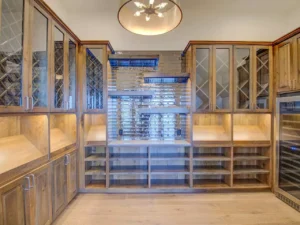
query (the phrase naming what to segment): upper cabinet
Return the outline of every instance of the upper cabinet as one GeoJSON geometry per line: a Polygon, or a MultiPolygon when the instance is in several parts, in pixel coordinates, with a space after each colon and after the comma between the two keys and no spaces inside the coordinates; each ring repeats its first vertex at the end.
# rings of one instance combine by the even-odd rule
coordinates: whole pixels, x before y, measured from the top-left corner
{"type": "Polygon", "coordinates": [[[272,109],[272,89],[272,46],[234,46],[234,65],[235,69],[234,76],[234,85],[235,89],[234,98],[234,111],[255,111],[270,112],[272,109]]]}
{"type": "Polygon", "coordinates": [[[83,72],[83,89],[84,87],[83,94],[83,108],[84,112],[105,112],[107,103],[106,104],[107,94],[107,72],[108,56],[107,45],[87,45],[82,47],[83,72]]]}
{"type": "Polygon", "coordinates": [[[76,68],[77,44],[66,31],[61,28],[42,7],[33,0],[1,0],[0,5],[1,13],[0,26],[0,112],[4,113],[15,112],[61,112],[74,112],[76,108],[76,68]]]}
{"type": "Polygon", "coordinates": [[[2,0],[0,3],[1,14],[0,21],[1,26],[0,29],[0,98],[0,108],[1,112],[8,112],[10,111],[14,112],[23,111],[29,107],[28,90],[28,82],[27,84],[28,76],[25,74],[26,70],[24,63],[28,59],[27,50],[28,46],[25,38],[28,34],[29,27],[28,24],[28,19],[25,15],[25,11],[28,10],[28,5],[26,1],[20,0],[10,1],[12,0],[2,0]]]}
{"type": "Polygon", "coordinates": [[[222,112],[241,111],[270,112],[272,107],[270,99],[272,99],[272,70],[273,62],[271,46],[261,46],[245,45],[237,46],[225,45],[191,45],[193,56],[186,59],[192,61],[192,86],[193,112],[222,112]]]}

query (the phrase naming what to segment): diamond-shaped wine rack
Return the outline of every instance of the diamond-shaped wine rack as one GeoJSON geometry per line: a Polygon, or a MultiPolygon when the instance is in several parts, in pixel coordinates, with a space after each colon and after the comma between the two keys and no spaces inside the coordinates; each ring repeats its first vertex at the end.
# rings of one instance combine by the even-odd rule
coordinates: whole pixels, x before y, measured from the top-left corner
{"type": "Polygon", "coordinates": [[[22,106],[22,76],[23,46],[22,42],[23,38],[23,1],[2,0],[1,28],[0,39],[0,105],[11,106],[22,106]]]}
{"type": "Polygon", "coordinates": [[[47,105],[47,98],[48,88],[47,90],[48,83],[47,78],[48,80],[47,65],[47,53],[46,51],[44,52],[33,52],[33,56],[32,75],[32,88],[33,106],[36,107],[46,107],[47,105]]]}
{"type": "Polygon", "coordinates": [[[209,108],[209,79],[210,74],[209,69],[209,49],[197,49],[196,60],[196,105],[197,109],[204,110],[210,109],[209,108]]]}
{"type": "Polygon", "coordinates": [[[55,108],[63,108],[64,106],[64,53],[63,42],[61,41],[55,41],[55,97],[54,101],[55,105],[55,108]]]}
{"type": "MultiPolygon", "coordinates": [[[[247,57],[240,59],[236,58],[237,72],[238,70],[237,79],[237,108],[240,109],[248,109],[250,106],[250,61],[249,57],[247,57]]],[[[238,48],[237,51],[239,50],[238,48]]]]}
{"type": "Polygon", "coordinates": [[[100,61],[88,50],[87,49],[86,62],[86,82],[87,88],[86,86],[87,96],[87,109],[103,109],[103,67],[100,61]]]}
{"type": "Polygon", "coordinates": [[[257,76],[257,81],[256,79],[257,85],[257,91],[256,95],[257,101],[256,108],[260,109],[262,108],[266,108],[268,107],[269,87],[269,56],[268,49],[260,49],[262,50],[258,50],[256,57],[257,66],[256,70],[257,76]]]}

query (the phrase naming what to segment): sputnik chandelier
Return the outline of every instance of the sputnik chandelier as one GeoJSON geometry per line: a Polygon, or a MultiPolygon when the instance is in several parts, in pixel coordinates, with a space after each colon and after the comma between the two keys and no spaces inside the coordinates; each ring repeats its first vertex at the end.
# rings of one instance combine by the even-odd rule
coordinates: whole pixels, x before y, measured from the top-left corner
{"type": "Polygon", "coordinates": [[[182,19],[182,13],[181,9],[179,5],[179,0],[121,0],[121,6],[118,13],[118,18],[121,25],[127,30],[133,33],[143,35],[158,35],[166,33],[176,28],[180,23],[182,19]]]}
{"type": "Polygon", "coordinates": [[[143,14],[147,15],[145,17],[146,21],[148,21],[151,19],[151,15],[155,15],[161,18],[164,17],[163,13],[158,10],[160,10],[166,7],[168,4],[167,2],[159,3],[161,4],[154,5],[155,0],[149,0],[149,4],[147,5],[144,4],[139,2],[134,2],[134,3],[139,9],[139,10],[135,12],[134,16],[140,16],[143,14]]]}

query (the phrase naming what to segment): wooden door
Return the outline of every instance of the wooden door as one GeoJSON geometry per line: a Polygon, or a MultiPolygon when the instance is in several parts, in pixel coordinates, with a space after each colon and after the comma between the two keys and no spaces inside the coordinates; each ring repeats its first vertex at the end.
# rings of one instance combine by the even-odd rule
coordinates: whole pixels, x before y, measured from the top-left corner
{"type": "Polygon", "coordinates": [[[29,49],[28,48],[30,57],[29,56],[28,66],[29,70],[28,85],[29,99],[30,111],[37,112],[50,112],[50,101],[51,97],[50,94],[51,88],[50,84],[51,80],[50,78],[51,70],[50,62],[51,56],[50,52],[51,46],[51,30],[52,20],[48,13],[39,6],[34,0],[30,0],[31,2],[30,15],[30,23],[32,24],[30,32],[29,49]]]}
{"type": "Polygon", "coordinates": [[[36,171],[34,171],[33,176],[34,180],[35,200],[35,208],[34,223],[31,224],[38,225],[50,225],[52,221],[52,210],[51,189],[51,169],[50,165],[47,165],[36,171]]]}
{"type": "Polygon", "coordinates": [[[254,46],[253,53],[253,93],[253,97],[252,95],[254,106],[253,110],[263,112],[272,112],[273,77],[273,55],[272,46],[254,46]]]}
{"type": "Polygon", "coordinates": [[[248,111],[253,109],[252,88],[252,75],[251,77],[253,66],[253,52],[251,46],[234,46],[234,93],[235,91],[234,98],[234,111],[248,111]]]}
{"type": "Polygon", "coordinates": [[[28,56],[29,26],[30,28],[29,19],[29,8],[30,10],[29,0],[17,0],[14,2],[14,6],[10,5],[11,1],[0,1],[0,17],[5,19],[0,26],[1,39],[0,42],[1,49],[0,60],[0,72],[1,76],[0,89],[0,113],[19,112],[29,111],[30,107],[30,101],[28,93],[28,63],[29,54],[28,56]],[[11,16],[2,16],[2,13],[4,13],[11,16]],[[18,17],[10,15],[17,14],[18,17]]]}
{"type": "Polygon", "coordinates": [[[65,161],[65,157],[61,157],[53,162],[53,179],[52,183],[53,187],[52,192],[52,201],[53,209],[52,207],[53,213],[53,220],[63,211],[66,205],[66,178],[65,161]]]}
{"type": "Polygon", "coordinates": [[[205,112],[213,110],[212,103],[212,77],[213,79],[212,70],[212,60],[213,62],[212,46],[200,45],[202,46],[194,46],[193,51],[194,64],[193,79],[195,82],[192,83],[192,91],[194,96],[193,109],[194,112],[205,112]]]}
{"type": "Polygon", "coordinates": [[[291,43],[292,42],[288,41],[275,47],[276,59],[276,67],[277,87],[277,91],[280,92],[284,92],[292,90],[293,79],[291,67],[292,58],[291,55],[291,43]]]}
{"type": "Polygon", "coordinates": [[[300,35],[298,35],[294,38],[293,47],[293,53],[294,67],[294,71],[293,73],[295,77],[295,84],[294,89],[299,90],[300,90],[300,35]]]}
{"type": "Polygon", "coordinates": [[[74,112],[76,111],[77,101],[77,93],[76,89],[77,83],[77,53],[78,45],[68,34],[67,36],[68,48],[66,49],[67,53],[66,55],[67,57],[67,68],[68,70],[66,78],[66,88],[67,86],[66,95],[66,100],[65,98],[66,103],[66,107],[68,112],[74,112]]]}
{"type": "Polygon", "coordinates": [[[83,88],[83,108],[84,112],[102,113],[106,112],[107,104],[107,61],[108,63],[107,47],[104,45],[84,45],[82,54],[83,60],[83,80],[82,84],[83,88]]]}
{"type": "Polygon", "coordinates": [[[28,176],[25,182],[24,178],[23,177],[7,185],[0,189],[0,225],[26,225],[26,215],[28,211],[29,210],[25,210],[25,196],[30,190],[30,180],[28,176]]]}
{"type": "Polygon", "coordinates": [[[75,151],[68,155],[67,156],[67,199],[68,203],[72,200],[77,193],[77,154],[76,156],[77,151],[75,151]]]}
{"type": "Polygon", "coordinates": [[[213,46],[213,67],[212,71],[213,77],[213,91],[212,95],[213,101],[212,100],[213,111],[224,112],[232,112],[232,97],[233,87],[232,89],[233,71],[232,59],[233,57],[232,46],[213,46]]]}

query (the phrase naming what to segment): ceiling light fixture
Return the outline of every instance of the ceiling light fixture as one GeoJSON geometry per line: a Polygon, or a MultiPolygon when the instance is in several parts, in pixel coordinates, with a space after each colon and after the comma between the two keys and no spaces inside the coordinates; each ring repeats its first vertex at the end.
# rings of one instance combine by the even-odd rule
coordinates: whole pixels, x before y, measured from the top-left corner
{"type": "Polygon", "coordinates": [[[179,25],[182,19],[182,12],[179,6],[178,0],[121,0],[121,7],[118,14],[118,18],[121,25],[126,29],[134,33],[144,35],[157,35],[169,32],[175,28],[179,25]]]}

